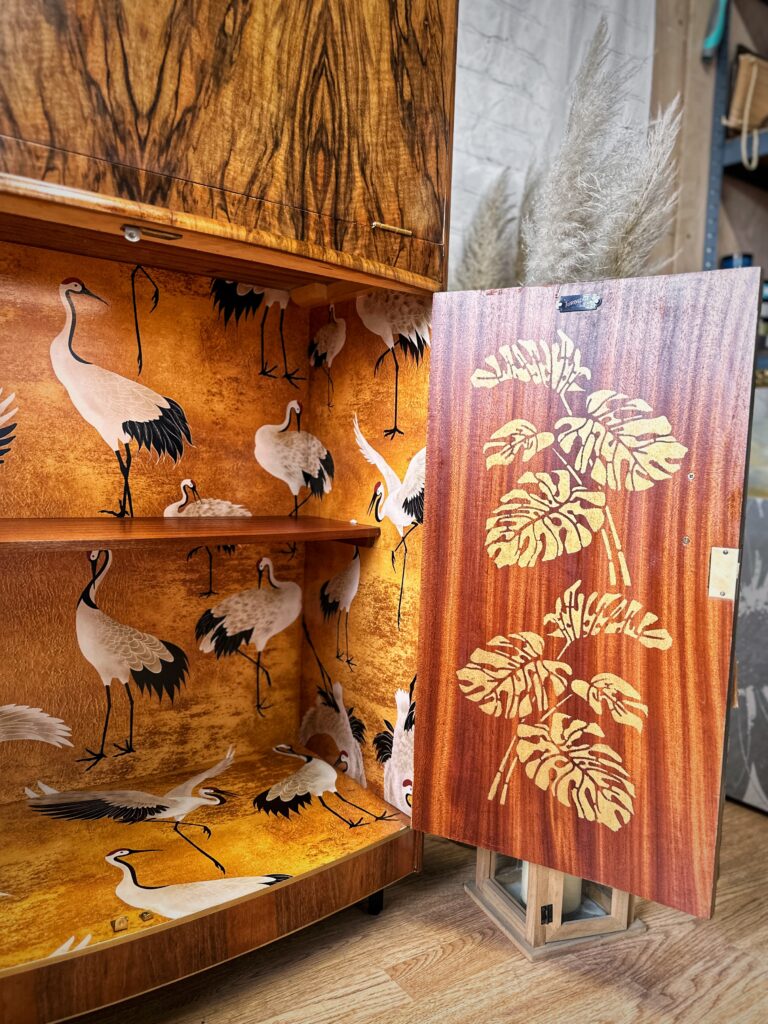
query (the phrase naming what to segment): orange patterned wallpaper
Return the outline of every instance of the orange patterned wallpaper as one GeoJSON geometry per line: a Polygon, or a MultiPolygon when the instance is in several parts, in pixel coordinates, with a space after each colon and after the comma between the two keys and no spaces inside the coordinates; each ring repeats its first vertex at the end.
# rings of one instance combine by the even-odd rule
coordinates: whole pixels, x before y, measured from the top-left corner
{"type": "MultiPolygon", "coordinates": [[[[0,681],[0,890],[7,942],[0,969],[111,937],[113,916],[126,912],[129,932],[154,920],[135,909],[150,891],[170,901],[176,881],[231,880],[234,885],[263,884],[247,876],[270,873],[266,886],[403,827],[377,797],[410,814],[420,548],[421,518],[428,362],[426,312],[412,299],[361,300],[362,322],[351,302],[337,308],[338,321],[288,305],[287,295],[196,277],[5,244],[0,246],[0,517],[95,516],[105,509],[158,517],[169,506],[221,512],[211,499],[232,503],[227,514],[288,514],[297,492],[302,514],[382,520],[382,540],[370,551],[343,544],[218,548],[190,550],[186,547],[121,549],[89,558],[89,552],[0,553],[2,664],[0,681]],[[330,809],[267,795],[301,763],[269,752],[276,743],[307,742],[340,770],[330,809]],[[146,800],[202,772],[193,789],[215,784],[226,796],[188,813],[181,836],[151,820],[146,800]],[[264,625],[260,714],[255,705],[259,631],[239,637],[240,592],[257,587],[261,568],[264,600],[290,598],[286,626],[264,625]],[[143,884],[127,902],[115,888],[126,865],[104,859],[120,844],[161,851],[134,865],[143,884]],[[382,341],[391,324],[398,363],[398,434],[383,435],[393,423],[395,357],[382,341]],[[404,548],[395,521],[406,534],[407,560],[398,627],[404,548]],[[270,586],[263,557],[271,558],[277,589],[270,586]],[[136,318],[140,329],[142,368],[138,374],[136,318]],[[204,773],[221,760],[223,765],[208,784],[204,773]],[[44,896],[55,891],[64,916],[44,896]],[[337,613],[343,656],[336,659],[337,613]],[[376,482],[382,483],[378,500],[368,509],[376,482]],[[129,692],[134,698],[132,748],[129,692]]],[[[226,898],[224,886],[210,891],[211,904],[226,898]]]]}
{"type": "MultiPolygon", "coordinates": [[[[401,537],[390,518],[383,518],[381,539],[373,549],[360,551],[359,584],[349,615],[349,649],[354,665],[346,663],[345,613],[330,611],[329,619],[322,614],[321,587],[351,565],[351,553],[336,545],[331,559],[318,545],[310,545],[307,553],[304,613],[312,642],[331,683],[341,683],[344,704],[366,727],[360,751],[367,783],[406,813],[410,812],[413,736],[411,724],[409,692],[416,672],[421,550],[421,528],[417,526],[406,540],[407,554],[399,627],[398,614],[405,551],[403,545],[391,556],[401,537]],[[336,632],[339,613],[342,660],[336,658],[336,632]],[[393,734],[391,758],[387,736],[393,734]]],[[[360,448],[369,445],[377,457],[382,457],[400,482],[419,478],[419,455],[425,444],[430,350],[425,346],[417,364],[418,342],[396,347],[399,365],[398,426],[402,434],[384,436],[393,425],[394,361],[381,338],[363,325],[355,307],[365,300],[338,305],[336,315],[345,321],[347,340],[333,364],[332,408],[328,407],[328,386],[324,375],[315,371],[311,384],[312,427],[333,452],[338,480],[345,481],[325,499],[323,514],[373,522],[374,510],[368,511],[377,482],[383,484],[383,500],[391,493],[382,467],[369,463],[360,448]],[[360,441],[356,438],[355,417],[358,421],[360,441]]],[[[315,705],[323,674],[312,651],[304,647],[302,683],[302,707],[304,714],[315,705]]],[[[315,310],[311,320],[311,334],[314,339],[329,321],[326,311],[315,310]]],[[[419,300],[405,300],[404,313],[411,323],[419,323],[419,300]]],[[[311,723],[305,726],[304,737],[309,740],[311,723]]]]}

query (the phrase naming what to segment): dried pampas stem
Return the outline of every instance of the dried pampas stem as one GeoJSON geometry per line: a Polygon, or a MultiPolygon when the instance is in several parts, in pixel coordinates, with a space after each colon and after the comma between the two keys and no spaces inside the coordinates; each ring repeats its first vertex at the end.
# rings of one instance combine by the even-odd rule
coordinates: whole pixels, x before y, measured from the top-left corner
{"type": "Polygon", "coordinates": [[[513,284],[513,264],[515,215],[509,197],[509,171],[505,168],[491,184],[481,197],[466,236],[460,262],[453,277],[452,288],[460,290],[474,290],[507,287],[513,284]]]}
{"type": "Polygon", "coordinates": [[[632,62],[619,72],[609,67],[608,33],[606,21],[602,18],[575,82],[564,138],[558,152],[548,165],[533,171],[534,182],[524,203],[518,263],[521,284],[546,284],[631,276],[647,271],[652,251],[664,235],[676,201],[676,167],[672,157],[680,125],[679,103],[675,101],[650,127],[646,136],[622,125],[621,114],[636,67],[632,62]]]}

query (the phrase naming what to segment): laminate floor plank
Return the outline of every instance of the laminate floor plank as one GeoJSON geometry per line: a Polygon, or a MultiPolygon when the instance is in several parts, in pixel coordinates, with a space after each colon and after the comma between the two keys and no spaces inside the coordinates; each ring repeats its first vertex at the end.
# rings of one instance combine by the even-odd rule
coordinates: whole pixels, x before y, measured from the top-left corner
{"type": "Polygon", "coordinates": [[[474,874],[474,850],[441,840],[427,839],[424,874],[404,880],[386,892],[384,913],[370,918],[354,907],[259,951],[146,996],[78,1019],[78,1024],[376,1024],[696,1024],[764,1024],[768,1017],[768,902],[764,894],[768,875],[768,817],[730,803],[726,804],[716,917],[704,922],[642,900],[638,911],[649,927],[644,935],[531,965],[462,891],[462,884],[474,874]]]}

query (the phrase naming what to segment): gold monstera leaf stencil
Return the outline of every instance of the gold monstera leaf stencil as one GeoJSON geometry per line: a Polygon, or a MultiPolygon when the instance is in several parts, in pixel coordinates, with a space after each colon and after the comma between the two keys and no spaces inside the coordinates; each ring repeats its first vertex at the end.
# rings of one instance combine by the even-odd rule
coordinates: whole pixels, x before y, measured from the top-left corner
{"type": "Polygon", "coordinates": [[[516,419],[507,423],[493,434],[490,441],[483,446],[486,457],[486,466],[489,470],[493,465],[510,465],[518,455],[522,451],[522,461],[526,462],[555,442],[554,434],[547,431],[539,432],[534,424],[522,419],[516,419]]]}
{"type": "Polygon", "coordinates": [[[570,411],[565,394],[585,391],[579,382],[591,380],[591,371],[581,364],[581,352],[570,338],[562,331],[558,331],[559,341],[551,343],[544,340],[519,340],[500,347],[498,353],[485,357],[486,368],[477,368],[471,376],[471,383],[476,388],[492,388],[504,382],[513,380],[547,386],[558,394],[566,408],[570,411]]]}
{"type": "Polygon", "coordinates": [[[555,425],[558,443],[563,452],[574,456],[573,469],[580,475],[589,474],[595,482],[612,490],[642,491],[651,488],[655,482],[667,479],[680,469],[679,462],[689,450],[672,436],[669,420],[664,416],[653,417],[650,405],[642,399],[631,399],[621,393],[610,390],[599,390],[589,395],[585,401],[587,416],[571,416],[560,419],[555,425]]]}
{"type": "Polygon", "coordinates": [[[606,744],[592,742],[593,738],[601,739],[605,736],[599,725],[572,718],[562,713],[555,713],[550,720],[533,725],[519,724],[517,732],[516,756],[523,765],[527,775],[541,790],[549,790],[560,803],[575,810],[578,816],[587,821],[599,823],[617,832],[633,816],[635,791],[619,754],[606,744]]]}
{"type": "Polygon", "coordinates": [[[551,625],[555,627],[547,636],[565,639],[560,655],[574,642],[583,637],[595,636],[601,633],[609,634],[621,634],[635,640],[646,648],[668,649],[672,643],[671,635],[665,628],[654,628],[659,621],[657,616],[644,608],[643,604],[630,596],[617,593],[581,592],[581,580],[577,580],[556,599],[554,612],[544,615],[544,625],[551,625]]]}
{"type": "Polygon", "coordinates": [[[522,632],[506,636],[496,636],[488,642],[488,647],[475,649],[468,664],[457,672],[461,690],[466,697],[477,704],[483,712],[494,717],[525,718],[536,708],[541,712],[549,708],[549,689],[556,698],[567,688],[573,670],[566,663],[543,659],[544,640],[538,633],[522,632]]]}
{"type": "Polygon", "coordinates": [[[537,489],[516,488],[503,496],[501,504],[487,520],[486,549],[498,568],[515,565],[523,568],[533,567],[540,561],[550,561],[565,553],[576,553],[589,545],[597,532],[602,528],[605,518],[605,495],[574,483],[568,471],[560,470],[551,473],[527,473],[520,477],[519,484],[534,484],[537,489]]]}
{"type": "Polygon", "coordinates": [[[588,682],[584,680],[574,680],[571,685],[573,692],[584,699],[597,714],[602,714],[605,705],[614,720],[623,725],[629,726],[641,732],[644,724],[641,715],[647,716],[648,710],[647,705],[642,702],[640,693],[627,681],[612,673],[598,673],[588,682]]]}

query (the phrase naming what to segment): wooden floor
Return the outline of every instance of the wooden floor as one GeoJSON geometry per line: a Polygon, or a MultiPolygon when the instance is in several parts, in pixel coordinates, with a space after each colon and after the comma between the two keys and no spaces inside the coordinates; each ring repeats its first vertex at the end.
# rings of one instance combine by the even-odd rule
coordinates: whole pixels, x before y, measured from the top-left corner
{"type": "Polygon", "coordinates": [[[491,924],[463,892],[462,884],[472,873],[473,851],[445,841],[428,840],[424,873],[389,889],[384,914],[372,919],[355,908],[236,961],[118,1007],[79,1019],[79,1024],[267,1024],[560,1024],[681,1024],[766,1024],[768,1015],[768,817],[733,804],[726,804],[717,913],[712,922],[702,922],[652,904],[640,904],[640,915],[649,926],[644,936],[531,966],[491,924]]]}

